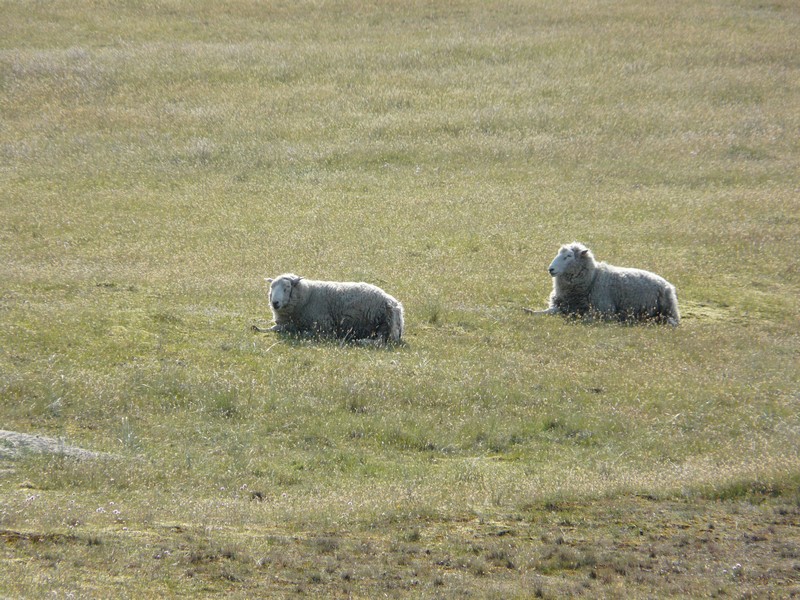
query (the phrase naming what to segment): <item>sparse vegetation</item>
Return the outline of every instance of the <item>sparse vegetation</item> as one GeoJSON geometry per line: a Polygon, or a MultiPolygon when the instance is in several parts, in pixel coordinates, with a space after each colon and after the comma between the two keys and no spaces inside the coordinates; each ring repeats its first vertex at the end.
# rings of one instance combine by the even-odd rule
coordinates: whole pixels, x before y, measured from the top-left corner
{"type": "Polygon", "coordinates": [[[44,435],[112,458],[81,460],[68,455],[0,452],[0,596],[162,597],[379,596],[466,598],[793,596],[800,594],[800,422],[798,238],[800,234],[797,6],[795,2],[490,2],[188,3],[179,1],[141,6],[82,2],[4,2],[0,34],[0,429],[44,435]],[[290,271],[321,279],[371,281],[404,302],[407,344],[386,350],[252,333],[269,316],[262,277],[290,271]],[[612,263],[653,269],[677,286],[684,321],[678,329],[531,318],[522,307],[544,307],[552,284],[545,269],[559,243],[580,239],[612,263]]]}

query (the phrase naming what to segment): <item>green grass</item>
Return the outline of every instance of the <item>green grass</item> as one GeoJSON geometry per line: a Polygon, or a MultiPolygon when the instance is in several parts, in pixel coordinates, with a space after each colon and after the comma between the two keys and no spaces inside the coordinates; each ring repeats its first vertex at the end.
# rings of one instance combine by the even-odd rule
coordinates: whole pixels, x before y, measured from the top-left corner
{"type": "Polygon", "coordinates": [[[0,462],[0,596],[36,597],[51,593],[89,597],[281,596],[542,597],[682,597],[798,594],[800,483],[798,200],[798,9],[794,2],[463,2],[205,3],[2,2],[0,51],[0,428],[42,434],[115,456],[90,463],[32,455],[0,462]],[[407,344],[388,350],[256,335],[249,327],[270,321],[263,278],[288,271],[319,279],[366,280],[380,285],[406,305],[407,344]],[[677,286],[684,320],[678,329],[532,318],[522,307],[544,308],[552,284],[545,269],[562,242],[586,242],[600,260],[657,271],[677,286]]]}

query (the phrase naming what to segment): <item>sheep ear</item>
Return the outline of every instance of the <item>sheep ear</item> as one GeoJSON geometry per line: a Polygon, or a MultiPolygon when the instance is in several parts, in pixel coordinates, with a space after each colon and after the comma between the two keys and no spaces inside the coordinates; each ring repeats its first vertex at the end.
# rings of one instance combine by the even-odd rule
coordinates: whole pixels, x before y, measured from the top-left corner
{"type": "Polygon", "coordinates": [[[296,286],[304,277],[300,276],[296,277],[292,280],[292,286],[296,286]]]}
{"type": "Polygon", "coordinates": [[[586,256],[588,254],[589,250],[588,249],[584,249],[580,252],[579,256],[582,258],[586,256]]]}
{"type": "Polygon", "coordinates": [[[265,278],[265,281],[268,283],[272,283],[274,281],[273,278],[265,278]]]}

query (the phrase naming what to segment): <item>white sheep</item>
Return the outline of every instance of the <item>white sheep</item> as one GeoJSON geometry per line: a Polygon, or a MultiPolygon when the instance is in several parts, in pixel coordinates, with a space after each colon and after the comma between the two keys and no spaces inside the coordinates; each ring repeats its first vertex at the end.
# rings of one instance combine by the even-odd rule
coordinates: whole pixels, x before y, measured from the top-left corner
{"type": "Polygon", "coordinates": [[[553,290],[549,298],[549,308],[542,311],[527,311],[537,314],[597,315],[601,317],[627,321],[654,320],[676,326],[681,322],[675,287],[660,276],[645,270],[612,266],[603,262],[597,263],[590,250],[581,243],[574,242],[562,247],[548,268],[553,280],[553,290]]]}
{"type": "Polygon", "coordinates": [[[377,286],[366,283],[322,281],[312,280],[291,273],[265,280],[270,283],[269,300],[276,324],[269,330],[291,334],[334,337],[352,341],[372,340],[381,343],[400,343],[404,330],[404,314],[402,304],[377,286]]]}

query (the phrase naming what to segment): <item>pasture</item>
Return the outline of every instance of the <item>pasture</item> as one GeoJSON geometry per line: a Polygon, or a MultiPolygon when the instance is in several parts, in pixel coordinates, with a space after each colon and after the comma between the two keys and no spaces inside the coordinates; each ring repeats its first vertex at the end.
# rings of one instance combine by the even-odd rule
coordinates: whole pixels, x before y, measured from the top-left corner
{"type": "Polygon", "coordinates": [[[100,454],[20,452],[0,440],[0,597],[328,597],[511,598],[784,597],[800,594],[800,134],[800,6],[792,0],[651,3],[642,0],[233,2],[1,1],[0,47],[0,429],[44,436],[100,454]],[[404,303],[407,343],[388,350],[278,337],[250,329],[270,324],[264,279],[287,271],[321,279],[373,282],[404,303]],[[584,241],[599,260],[655,271],[676,285],[683,319],[679,328],[577,322],[525,314],[524,307],[545,308],[552,284],[546,269],[561,243],[584,241]]]}

